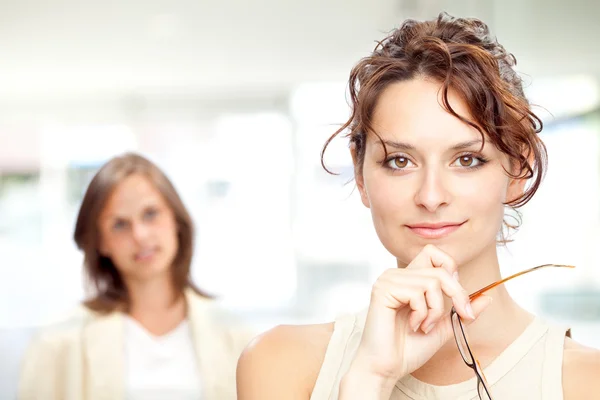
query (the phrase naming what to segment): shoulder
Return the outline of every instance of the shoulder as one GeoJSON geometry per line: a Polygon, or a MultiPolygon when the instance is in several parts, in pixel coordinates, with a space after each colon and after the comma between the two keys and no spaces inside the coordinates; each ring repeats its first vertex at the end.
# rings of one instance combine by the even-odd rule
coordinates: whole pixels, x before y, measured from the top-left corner
{"type": "Polygon", "coordinates": [[[600,393],[600,363],[600,350],[585,346],[569,338],[565,338],[565,343],[563,365],[563,388],[565,400],[570,400],[589,399],[592,393],[600,393]]]}
{"type": "Polygon", "coordinates": [[[76,307],[61,315],[45,322],[39,327],[32,340],[33,344],[42,345],[55,345],[72,340],[76,340],[80,336],[85,325],[90,321],[99,317],[99,315],[82,305],[76,307]]]}
{"type": "Polygon", "coordinates": [[[326,351],[334,329],[334,323],[310,325],[280,325],[258,336],[252,340],[243,352],[238,362],[237,373],[238,392],[241,399],[309,399],[325,356],[326,351]]]}
{"type": "Polygon", "coordinates": [[[194,291],[190,290],[186,292],[186,299],[189,308],[188,315],[193,324],[203,324],[204,328],[213,331],[219,335],[223,339],[225,344],[236,354],[236,359],[249,341],[257,335],[258,331],[253,328],[251,323],[245,320],[242,316],[230,309],[224,306],[217,300],[202,296],[194,291]]]}
{"type": "Polygon", "coordinates": [[[222,302],[216,299],[204,296],[197,292],[191,288],[187,288],[184,292],[184,297],[188,307],[188,312],[192,318],[199,315],[204,318],[208,318],[221,325],[224,325],[232,321],[232,317],[233,313],[225,307],[224,307],[222,302]]]}
{"type": "Polygon", "coordinates": [[[236,319],[233,312],[225,307],[221,302],[215,299],[206,297],[203,296],[191,289],[187,289],[184,293],[188,309],[188,317],[192,320],[201,320],[210,323],[213,328],[217,329],[221,329],[234,324],[236,319]]]}
{"type": "Polygon", "coordinates": [[[39,393],[49,393],[56,383],[54,378],[60,375],[61,369],[64,365],[64,361],[68,354],[76,353],[81,345],[84,328],[88,321],[97,318],[97,314],[82,307],[78,307],[62,316],[45,323],[37,329],[29,343],[21,360],[19,382],[19,392],[22,398],[39,398],[39,393]]]}

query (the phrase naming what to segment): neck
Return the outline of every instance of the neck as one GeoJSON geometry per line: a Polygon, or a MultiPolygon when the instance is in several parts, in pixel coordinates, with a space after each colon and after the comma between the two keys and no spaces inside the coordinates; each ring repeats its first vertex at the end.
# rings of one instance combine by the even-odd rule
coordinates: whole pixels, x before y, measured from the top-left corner
{"type": "Polygon", "coordinates": [[[184,298],[178,294],[169,276],[165,278],[141,281],[128,282],[128,289],[130,301],[130,307],[127,313],[139,322],[147,329],[155,335],[161,335],[168,332],[177,326],[186,318],[186,303],[184,298]]]}
{"type": "MultiPolygon", "coordinates": [[[[497,252],[495,245],[490,245],[479,257],[469,262],[458,267],[459,281],[468,293],[472,293],[492,283],[501,279],[500,269],[497,252]]],[[[491,294],[489,292],[485,294],[491,294]]]]}
{"type": "MultiPolygon", "coordinates": [[[[507,336],[508,331],[511,327],[515,327],[515,331],[520,333],[531,320],[532,316],[518,305],[510,295],[504,285],[500,285],[484,293],[493,299],[492,303],[477,319],[466,328],[475,345],[479,339],[491,344],[496,339],[503,343],[507,336]],[[497,329],[501,326],[508,329],[497,329]]],[[[495,242],[487,250],[474,260],[459,267],[459,281],[468,293],[472,293],[488,285],[501,279],[499,263],[495,242]]]]}

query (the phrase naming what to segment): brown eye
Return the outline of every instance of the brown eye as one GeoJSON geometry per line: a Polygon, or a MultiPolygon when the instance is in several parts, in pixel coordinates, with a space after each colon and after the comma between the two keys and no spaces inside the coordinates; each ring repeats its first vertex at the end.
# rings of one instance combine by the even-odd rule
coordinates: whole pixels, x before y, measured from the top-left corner
{"type": "Polygon", "coordinates": [[[473,165],[474,161],[474,157],[472,156],[461,156],[459,160],[461,166],[465,167],[469,167],[473,165]]]}
{"type": "Polygon", "coordinates": [[[157,216],[158,212],[157,210],[151,208],[144,211],[143,218],[147,220],[151,220],[155,218],[157,216]]]}
{"type": "Polygon", "coordinates": [[[404,157],[396,157],[394,160],[394,165],[398,168],[406,168],[408,164],[408,159],[404,157]]]}
{"type": "Polygon", "coordinates": [[[113,229],[111,230],[122,230],[126,228],[127,226],[127,222],[123,220],[119,219],[114,222],[111,228],[113,229]]]}

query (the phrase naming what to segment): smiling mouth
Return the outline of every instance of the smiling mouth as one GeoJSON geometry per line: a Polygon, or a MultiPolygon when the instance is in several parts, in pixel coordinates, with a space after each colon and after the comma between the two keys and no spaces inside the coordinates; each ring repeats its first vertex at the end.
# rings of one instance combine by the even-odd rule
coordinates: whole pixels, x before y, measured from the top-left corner
{"type": "Polygon", "coordinates": [[[136,262],[142,262],[150,260],[156,254],[157,250],[156,248],[148,248],[150,249],[145,249],[135,254],[134,258],[136,262]]]}
{"type": "Polygon", "coordinates": [[[445,237],[451,234],[460,228],[466,221],[459,223],[445,223],[429,224],[425,224],[405,225],[415,234],[423,238],[430,239],[437,239],[445,237]]]}

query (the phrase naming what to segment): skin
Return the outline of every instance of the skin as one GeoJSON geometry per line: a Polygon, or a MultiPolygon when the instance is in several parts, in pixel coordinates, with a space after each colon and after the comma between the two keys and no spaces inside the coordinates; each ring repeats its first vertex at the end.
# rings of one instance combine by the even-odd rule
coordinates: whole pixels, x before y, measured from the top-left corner
{"type": "MultiPolygon", "coordinates": [[[[389,399],[393,386],[398,379],[408,373],[429,384],[444,385],[465,381],[472,377],[472,371],[465,367],[453,340],[449,311],[453,305],[465,322],[472,349],[484,369],[521,334],[534,317],[515,303],[502,284],[469,304],[467,295],[501,278],[495,242],[503,219],[504,203],[523,194],[525,181],[511,179],[503,169],[510,167],[509,160],[489,142],[481,149],[479,132],[454,118],[441,107],[439,83],[421,78],[389,85],[380,96],[373,116],[374,128],[388,146],[387,157],[375,134],[368,135],[364,165],[358,165],[354,148],[355,176],[363,204],[370,209],[377,234],[382,243],[397,260],[397,266],[384,272],[374,284],[362,339],[350,369],[340,383],[340,399],[389,399]],[[426,237],[414,225],[438,222],[461,224],[444,237],[426,237]]],[[[238,364],[238,396],[239,400],[309,399],[333,331],[333,323],[316,325],[279,326],[256,338],[243,353],[238,364]]],[[[565,399],[586,399],[600,390],[598,380],[588,379],[600,373],[600,353],[566,338],[562,380],[565,399]]],[[[466,104],[454,93],[450,92],[450,104],[461,115],[470,117],[466,104]]]]}
{"type": "Polygon", "coordinates": [[[98,221],[100,237],[100,252],[111,259],[124,280],[131,298],[131,307],[128,313],[154,335],[162,335],[174,329],[185,317],[185,303],[182,298],[174,302],[175,294],[170,271],[178,250],[177,227],[175,216],[165,199],[149,179],[140,174],[132,174],[119,183],[110,195],[98,221]]]}

